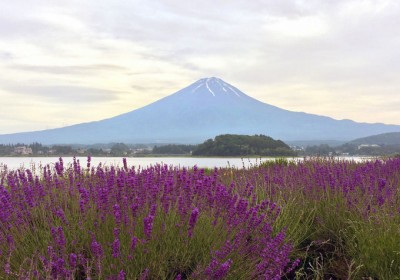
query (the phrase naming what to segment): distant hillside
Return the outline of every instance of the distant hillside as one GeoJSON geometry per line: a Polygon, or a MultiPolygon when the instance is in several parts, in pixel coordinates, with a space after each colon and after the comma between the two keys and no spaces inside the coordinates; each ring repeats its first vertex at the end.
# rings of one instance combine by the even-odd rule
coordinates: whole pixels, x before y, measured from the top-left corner
{"type": "Polygon", "coordinates": [[[351,144],[355,144],[359,145],[364,144],[368,144],[389,145],[400,145],[400,132],[393,132],[389,133],[386,133],[375,135],[370,136],[356,139],[350,142],[351,144]]]}
{"type": "Polygon", "coordinates": [[[290,147],[283,142],[264,135],[256,135],[252,136],[244,135],[237,135],[228,134],[216,136],[214,140],[210,139],[199,145],[197,147],[191,154],[201,156],[248,156],[252,155],[263,156],[296,156],[295,152],[290,149],[290,147]]]}

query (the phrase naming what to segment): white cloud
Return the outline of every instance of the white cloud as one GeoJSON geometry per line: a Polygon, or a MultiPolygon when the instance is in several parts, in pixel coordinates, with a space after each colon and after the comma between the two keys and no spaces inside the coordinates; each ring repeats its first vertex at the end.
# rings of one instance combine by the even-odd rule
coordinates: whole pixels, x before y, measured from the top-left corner
{"type": "Polygon", "coordinates": [[[272,34],[277,37],[291,37],[295,39],[299,39],[311,37],[316,37],[324,35],[328,32],[328,26],[324,19],[318,16],[305,16],[307,17],[291,18],[283,18],[281,17],[273,18],[266,24],[265,28],[267,32],[272,34]]]}

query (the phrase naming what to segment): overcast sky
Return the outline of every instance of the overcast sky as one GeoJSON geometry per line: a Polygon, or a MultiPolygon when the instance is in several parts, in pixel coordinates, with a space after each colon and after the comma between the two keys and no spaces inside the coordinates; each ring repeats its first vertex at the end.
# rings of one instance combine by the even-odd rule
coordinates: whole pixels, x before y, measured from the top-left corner
{"type": "Polygon", "coordinates": [[[51,128],[107,118],[139,108],[177,91],[201,78],[216,76],[237,87],[245,93],[263,102],[286,109],[363,122],[377,122],[400,124],[400,1],[353,1],[349,0],[303,1],[259,1],[255,0],[227,1],[194,0],[190,1],[108,0],[72,0],[64,1],[44,0],[30,1],[3,1],[0,11],[0,134],[51,128]]]}

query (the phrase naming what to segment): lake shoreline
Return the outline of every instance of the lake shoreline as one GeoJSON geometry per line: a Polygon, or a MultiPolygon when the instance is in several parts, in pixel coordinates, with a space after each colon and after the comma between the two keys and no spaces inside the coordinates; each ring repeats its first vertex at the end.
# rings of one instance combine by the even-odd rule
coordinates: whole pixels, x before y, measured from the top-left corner
{"type": "MultiPolygon", "coordinates": [[[[301,161],[315,158],[317,157],[172,157],[91,157],[90,167],[97,167],[99,164],[104,165],[123,166],[123,158],[126,159],[128,166],[141,166],[139,167],[153,166],[157,164],[163,164],[181,167],[190,167],[197,166],[201,168],[240,168],[238,169],[253,167],[258,165],[262,162],[271,161],[271,162],[280,159],[284,159],[290,161],[301,161]]],[[[11,169],[27,168],[33,165],[38,166],[53,165],[58,162],[60,157],[56,156],[52,157],[0,157],[0,167],[11,169]]],[[[367,157],[321,157],[321,158],[338,160],[361,161],[369,160],[375,158],[367,157]]],[[[78,160],[81,166],[86,168],[88,157],[82,156],[78,156],[74,159],[78,160]]],[[[73,163],[74,157],[69,156],[67,157],[62,157],[65,166],[73,163]]]]}

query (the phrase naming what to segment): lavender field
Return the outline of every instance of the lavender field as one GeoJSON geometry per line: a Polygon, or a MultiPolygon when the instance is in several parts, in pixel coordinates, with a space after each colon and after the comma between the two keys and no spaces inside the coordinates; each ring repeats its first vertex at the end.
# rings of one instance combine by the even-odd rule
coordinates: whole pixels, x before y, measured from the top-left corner
{"type": "Polygon", "coordinates": [[[233,168],[202,169],[197,167],[183,168],[159,164],[144,168],[128,165],[124,158],[119,166],[103,165],[92,166],[89,157],[86,163],[75,160],[71,165],[64,165],[62,158],[51,167],[8,170],[5,166],[0,172],[0,279],[400,279],[400,158],[359,162],[347,160],[313,159],[295,162],[279,159],[241,169],[233,168]]]}

